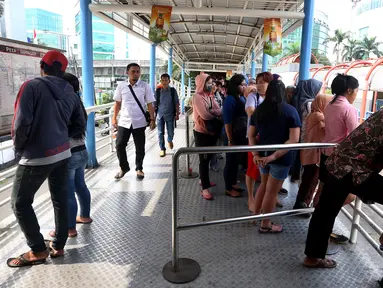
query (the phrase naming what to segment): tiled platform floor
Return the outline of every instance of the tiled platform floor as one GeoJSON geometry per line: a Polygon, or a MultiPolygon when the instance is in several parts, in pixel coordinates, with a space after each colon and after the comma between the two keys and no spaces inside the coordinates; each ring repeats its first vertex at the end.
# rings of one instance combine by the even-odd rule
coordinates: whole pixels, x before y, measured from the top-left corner
{"type": "MultiPolygon", "coordinates": [[[[117,158],[113,156],[103,162],[101,167],[88,175],[88,184],[92,194],[92,215],[94,222],[88,226],[79,226],[78,238],[68,240],[65,258],[49,260],[46,264],[29,268],[11,269],[4,264],[8,257],[18,255],[28,250],[23,237],[12,216],[0,223],[0,287],[93,287],[143,287],[177,287],[163,279],[161,272],[164,265],[171,258],[171,180],[171,156],[159,158],[156,132],[151,132],[148,137],[145,164],[146,179],[139,182],[132,171],[117,183],[113,178],[118,169],[117,158]]],[[[362,241],[356,245],[344,245],[335,257],[339,264],[338,268],[330,270],[309,270],[302,266],[304,245],[309,220],[293,217],[280,220],[285,230],[281,235],[260,235],[255,227],[249,224],[237,224],[204,228],[180,232],[180,256],[194,259],[202,266],[202,273],[195,281],[178,287],[217,287],[223,288],[267,287],[377,287],[376,281],[383,276],[383,265],[380,257],[362,241]]],[[[217,198],[209,203],[200,197],[198,179],[188,180],[180,179],[180,223],[186,223],[234,216],[247,215],[246,198],[234,199],[224,196],[222,173],[212,172],[212,180],[218,183],[218,187],[212,190],[217,198]]],[[[53,227],[53,215],[50,201],[47,192],[36,200],[36,209],[43,234],[48,238],[48,233],[53,227]]],[[[184,126],[181,122],[176,132],[175,148],[184,146],[184,126]]],[[[286,184],[291,193],[283,201],[286,209],[290,209],[295,199],[296,187],[286,184]]],[[[336,224],[336,231],[348,233],[345,224],[338,220],[336,224]]],[[[129,150],[129,160],[134,164],[134,151],[129,150]]],[[[192,168],[197,169],[196,157],[192,156],[192,168]]]]}

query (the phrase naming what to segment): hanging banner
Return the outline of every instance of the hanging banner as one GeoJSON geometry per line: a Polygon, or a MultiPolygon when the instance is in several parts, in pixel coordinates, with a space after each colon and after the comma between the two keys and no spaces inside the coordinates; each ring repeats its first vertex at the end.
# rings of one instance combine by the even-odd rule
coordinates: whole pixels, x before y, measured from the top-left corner
{"type": "Polygon", "coordinates": [[[227,81],[230,80],[233,74],[232,70],[227,70],[226,75],[226,79],[227,81]]]}
{"type": "Polygon", "coordinates": [[[168,32],[170,27],[170,17],[171,19],[172,6],[163,6],[153,5],[152,8],[150,24],[149,37],[150,40],[155,43],[159,43],[167,40],[168,36],[168,32]]]}
{"type": "Polygon", "coordinates": [[[273,57],[282,53],[282,31],[281,20],[278,18],[266,18],[268,19],[264,19],[264,53],[269,55],[273,57]]]}

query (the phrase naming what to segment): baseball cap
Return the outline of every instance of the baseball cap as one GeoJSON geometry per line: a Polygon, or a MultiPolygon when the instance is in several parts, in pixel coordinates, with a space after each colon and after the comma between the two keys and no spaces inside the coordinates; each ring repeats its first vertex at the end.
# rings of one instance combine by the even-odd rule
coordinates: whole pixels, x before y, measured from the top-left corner
{"type": "Polygon", "coordinates": [[[54,62],[58,62],[61,63],[61,71],[64,73],[68,65],[68,61],[66,57],[61,52],[54,50],[50,50],[43,56],[42,61],[43,62],[52,67],[54,62]]]}

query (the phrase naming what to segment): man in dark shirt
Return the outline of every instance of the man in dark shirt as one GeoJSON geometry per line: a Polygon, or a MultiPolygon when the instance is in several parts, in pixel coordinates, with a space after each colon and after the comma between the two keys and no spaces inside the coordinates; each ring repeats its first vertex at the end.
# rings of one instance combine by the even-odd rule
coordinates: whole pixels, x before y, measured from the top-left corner
{"type": "Polygon", "coordinates": [[[76,95],[72,86],[62,78],[69,62],[62,53],[53,50],[46,53],[41,61],[41,77],[25,82],[21,87],[16,99],[14,117],[12,125],[12,135],[15,150],[20,160],[16,172],[11,199],[12,208],[21,229],[27,239],[27,244],[32,250],[18,257],[8,259],[7,266],[14,268],[44,263],[49,254],[34,211],[32,205],[35,194],[47,178],[54,208],[56,237],[49,244],[51,257],[64,256],[64,248],[68,235],[68,205],[67,192],[68,170],[68,160],[71,156],[69,138],[84,133],[86,127],[86,123],[80,98],[76,95]]]}
{"type": "Polygon", "coordinates": [[[320,268],[332,268],[336,267],[336,262],[325,258],[328,242],[335,220],[349,193],[357,195],[363,202],[368,203],[378,202],[383,205],[383,177],[379,174],[383,167],[383,109],[374,114],[350,134],[335,150],[329,157],[326,162],[326,167],[328,173],[321,196],[310,223],[307,239],[305,253],[307,256],[304,262],[305,267],[320,268]]]}

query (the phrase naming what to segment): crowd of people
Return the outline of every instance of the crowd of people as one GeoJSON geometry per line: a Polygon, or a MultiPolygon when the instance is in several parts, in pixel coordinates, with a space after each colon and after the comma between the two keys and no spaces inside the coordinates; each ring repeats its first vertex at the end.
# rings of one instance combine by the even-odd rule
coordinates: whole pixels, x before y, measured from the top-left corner
{"type": "MultiPolygon", "coordinates": [[[[312,268],[334,268],[337,262],[325,258],[329,238],[341,244],[348,240],[345,236],[332,233],[334,221],[342,206],[351,203],[357,195],[364,203],[383,202],[383,177],[379,174],[383,167],[383,110],[378,111],[358,126],[357,111],[353,105],[357,95],[359,83],[354,77],[341,74],[335,77],[331,85],[332,95],[321,94],[322,83],[313,79],[300,81],[296,87],[284,85],[283,80],[279,75],[263,72],[254,79],[247,79],[244,75],[236,74],[227,82],[223,79],[213,79],[210,75],[202,73],[195,78],[196,92],[192,99],[195,143],[197,147],[206,146],[263,145],[305,143],[338,143],[337,148],[296,151],[284,150],[226,154],[223,175],[225,186],[223,194],[235,198],[241,197],[245,191],[239,184],[239,171],[246,171],[246,185],[248,196],[248,210],[254,215],[270,213],[278,206],[282,206],[278,198],[279,193],[289,193],[281,187],[287,179],[301,183],[293,209],[316,207],[310,222],[303,265],[312,268]],[[256,180],[261,182],[256,190],[256,180]]],[[[48,51],[41,60],[41,77],[25,82],[21,87],[16,99],[12,131],[15,150],[19,161],[13,187],[11,205],[17,220],[31,250],[17,257],[8,259],[7,265],[14,268],[45,263],[47,257],[61,257],[68,237],[77,237],[76,224],[90,224],[91,194],[84,180],[84,170],[89,157],[85,145],[87,114],[80,98],[80,84],[76,76],[65,72],[68,64],[66,57],[58,51],[48,51]],[[49,233],[53,240],[44,240],[32,205],[35,193],[47,178],[55,215],[55,229],[49,233]],[[80,214],[77,206],[76,195],[80,205],[80,214]]],[[[179,116],[179,98],[175,89],[170,86],[171,80],[168,74],[161,75],[161,83],[154,94],[148,83],[140,80],[141,70],[138,64],[132,63],[127,66],[128,79],[117,86],[112,124],[117,131],[116,147],[120,170],[114,178],[119,181],[130,169],[126,148],[132,134],[136,152],[136,175],[138,180],[144,179],[143,164],[145,153],[145,131],[148,126],[153,130],[158,126],[158,139],[161,157],[166,156],[165,137],[165,126],[167,130],[168,148],[173,149],[174,130],[179,116]]],[[[210,171],[219,172],[221,154],[200,154],[199,161],[201,196],[206,200],[214,200],[212,189],[216,184],[210,181],[210,171]]],[[[258,225],[260,233],[283,233],[283,226],[264,218],[258,225]]],[[[383,245],[383,235],[380,240],[383,245]]]]}
{"type": "MultiPolygon", "coordinates": [[[[196,77],[196,93],[192,100],[196,146],[235,145],[261,145],[307,143],[335,143],[339,144],[336,148],[316,149],[297,151],[280,150],[276,151],[240,153],[227,153],[223,174],[226,189],[221,193],[234,198],[241,197],[244,191],[238,184],[239,165],[246,171],[246,185],[248,196],[248,209],[254,215],[270,213],[277,207],[283,206],[278,199],[278,194],[289,193],[281,187],[290,174],[290,181],[299,183],[299,189],[293,209],[298,209],[312,207],[316,208],[311,220],[306,249],[307,258],[303,262],[304,266],[312,268],[332,268],[336,266],[335,260],[325,259],[329,239],[338,243],[346,243],[349,238],[332,232],[334,221],[341,207],[351,203],[357,194],[365,203],[375,202],[383,203],[381,195],[383,177],[378,174],[383,169],[383,110],[379,111],[359,126],[357,111],[353,104],[357,96],[359,84],[355,77],[341,74],[337,75],[331,85],[332,95],[321,94],[322,83],[314,79],[301,81],[295,86],[285,86],[280,75],[264,72],[257,75],[255,79],[247,79],[244,75],[236,74],[225,84],[203,73],[196,77]],[[255,192],[255,181],[261,182],[255,192]]],[[[209,178],[209,164],[212,160],[212,154],[201,154],[199,158],[199,169],[202,188],[200,195],[207,200],[213,200],[216,193],[212,193],[212,187],[217,186],[209,178]]],[[[264,218],[259,224],[259,233],[281,233],[284,227],[264,218]]],[[[215,163],[213,171],[219,171],[215,163]]],[[[305,214],[304,217],[311,217],[311,214],[305,214]]]]}

